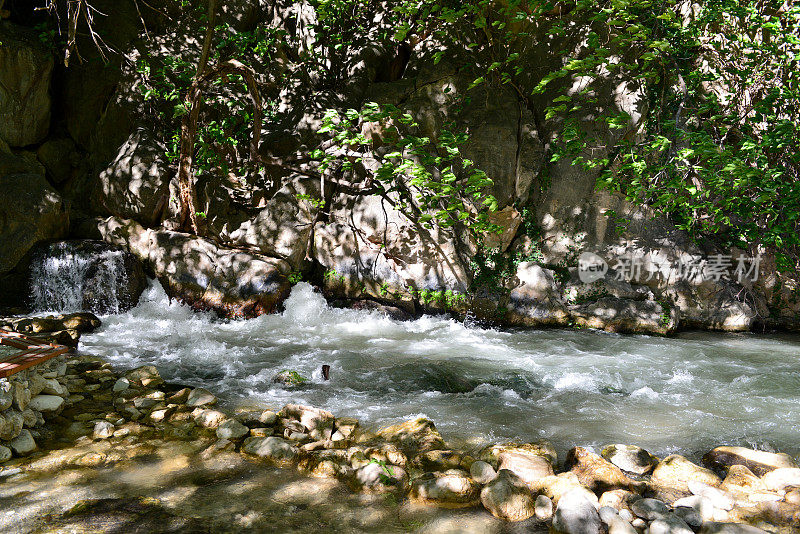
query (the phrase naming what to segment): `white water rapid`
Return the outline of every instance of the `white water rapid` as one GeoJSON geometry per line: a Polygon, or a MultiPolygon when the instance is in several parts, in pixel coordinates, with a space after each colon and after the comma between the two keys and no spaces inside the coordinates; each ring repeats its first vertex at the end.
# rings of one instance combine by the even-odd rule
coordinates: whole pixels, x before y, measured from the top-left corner
{"type": "Polygon", "coordinates": [[[124,369],[154,363],[167,380],[212,389],[228,405],[279,407],[288,402],[308,403],[369,424],[384,425],[420,415],[431,417],[446,439],[462,446],[506,439],[550,439],[562,454],[568,447],[624,443],[640,445],[659,455],[677,452],[696,457],[717,444],[736,444],[800,454],[800,338],[784,335],[685,334],[675,338],[615,335],[591,331],[552,330],[506,331],[465,325],[449,318],[428,316],[409,322],[396,322],[376,312],[333,309],[307,283],[298,284],[285,304],[286,312],[243,321],[220,321],[168,300],[159,284],[153,282],[130,313],[105,316],[100,330],[81,338],[82,351],[101,355],[124,369]],[[273,375],[287,368],[311,379],[297,388],[272,383],[273,375]],[[331,380],[324,382],[319,368],[331,364],[331,380]]]}

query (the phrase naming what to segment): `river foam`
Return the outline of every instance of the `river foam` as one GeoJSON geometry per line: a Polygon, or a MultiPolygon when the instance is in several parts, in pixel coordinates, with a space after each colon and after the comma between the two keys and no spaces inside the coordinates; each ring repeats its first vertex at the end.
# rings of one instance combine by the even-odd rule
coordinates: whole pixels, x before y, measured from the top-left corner
{"type": "Polygon", "coordinates": [[[800,453],[800,337],[695,333],[667,339],[643,336],[624,336],[584,330],[501,330],[465,325],[447,317],[426,316],[409,322],[394,321],[377,312],[334,309],[308,284],[299,283],[285,304],[286,312],[243,321],[223,321],[170,300],[155,281],[130,313],[104,316],[102,328],[81,338],[82,351],[100,355],[123,369],[154,363],[168,380],[195,386],[202,385],[218,393],[226,404],[277,407],[292,401],[326,408],[339,415],[356,417],[369,424],[384,425],[420,415],[432,418],[446,438],[467,446],[505,439],[549,439],[562,451],[574,445],[597,446],[607,443],[632,443],[661,456],[675,451],[695,456],[721,443],[781,450],[794,454],[800,453]],[[273,375],[288,368],[308,378],[308,383],[293,388],[271,382],[273,375]],[[331,365],[331,381],[322,380],[321,365],[331,365]]]}

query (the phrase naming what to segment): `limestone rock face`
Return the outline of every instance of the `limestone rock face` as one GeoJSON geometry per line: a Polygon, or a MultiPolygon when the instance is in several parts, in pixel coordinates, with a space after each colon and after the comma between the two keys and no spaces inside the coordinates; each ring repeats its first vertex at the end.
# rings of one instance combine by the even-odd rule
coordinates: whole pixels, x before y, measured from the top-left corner
{"type": "Polygon", "coordinates": [[[54,64],[52,54],[41,44],[35,31],[22,28],[4,21],[0,25],[0,66],[0,138],[12,146],[24,146],[34,144],[42,140],[47,134],[50,124],[51,105],[50,90],[51,75],[54,64]]]}
{"type": "Polygon", "coordinates": [[[0,189],[0,274],[12,270],[33,246],[42,241],[63,237],[69,229],[69,217],[61,197],[47,182],[42,174],[29,174],[0,175],[2,182],[0,189]]]}
{"type": "Polygon", "coordinates": [[[103,207],[114,216],[135,219],[149,226],[160,222],[169,197],[170,167],[165,155],[165,147],[153,139],[144,130],[137,130],[130,135],[107,168],[100,173],[97,192],[98,198],[98,205],[103,207]]]}
{"type": "Polygon", "coordinates": [[[528,326],[542,326],[549,325],[554,326],[567,324],[569,316],[553,271],[542,267],[532,262],[523,262],[518,265],[516,277],[518,285],[511,289],[507,308],[506,319],[511,325],[528,326]]]}

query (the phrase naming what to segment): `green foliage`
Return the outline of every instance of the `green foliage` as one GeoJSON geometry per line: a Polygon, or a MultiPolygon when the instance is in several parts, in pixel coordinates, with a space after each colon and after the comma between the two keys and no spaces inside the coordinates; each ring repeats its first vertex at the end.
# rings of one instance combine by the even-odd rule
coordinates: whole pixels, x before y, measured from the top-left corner
{"type": "MultiPolygon", "coordinates": [[[[758,245],[776,250],[780,269],[797,269],[800,247],[800,145],[800,6],[741,0],[720,0],[693,5],[691,14],[681,11],[682,4],[672,1],[657,3],[646,0],[627,0],[610,2],[578,2],[573,18],[590,20],[589,45],[566,59],[564,68],[545,77],[536,89],[542,93],[553,81],[569,76],[590,81],[582,92],[555,97],[546,115],[564,118],[564,127],[552,156],[553,162],[563,158],[588,168],[603,170],[598,185],[624,193],[629,200],[646,203],[671,216],[676,225],[698,240],[712,238],[719,244],[753,250],[758,245]],[[607,156],[592,157],[585,148],[602,144],[602,140],[592,139],[581,118],[585,108],[598,104],[589,95],[611,77],[641,86],[651,106],[636,135],[623,137],[607,156]]],[[[627,131],[631,117],[609,108],[597,120],[605,122],[611,130],[627,131]]]]}
{"type": "Polygon", "coordinates": [[[301,385],[309,381],[308,379],[299,374],[297,371],[285,369],[279,372],[279,376],[281,376],[282,382],[288,385],[301,385]]]}
{"type": "Polygon", "coordinates": [[[438,226],[445,228],[461,223],[477,233],[495,229],[488,221],[488,214],[497,208],[497,200],[486,191],[493,183],[486,173],[475,168],[473,162],[463,157],[460,148],[469,138],[465,133],[457,131],[454,122],[446,123],[436,139],[419,134],[420,127],[412,115],[392,105],[381,106],[371,101],[360,110],[350,109],[343,113],[330,109],[325,113],[319,133],[329,135],[332,142],[328,148],[316,150],[312,155],[320,161],[319,169],[324,172],[335,168],[338,172],[352,172],[368,157],[372,158],[377,169],[371,176],[376,193],[394,199],[395,207],[426,227],[438,226]],[[374,141],[363,134],[361,126],[365,123],[376,123],[382,131],[382,148],[380,152],[373,150],[374,141]]]}
{"type": "Polygon", "coordinates": [[[291,271],[287,278],[288,282],[292,285],[295,285],[300,282],[303,281],[303,273],[295,270],[296,271],[291,271]]]}

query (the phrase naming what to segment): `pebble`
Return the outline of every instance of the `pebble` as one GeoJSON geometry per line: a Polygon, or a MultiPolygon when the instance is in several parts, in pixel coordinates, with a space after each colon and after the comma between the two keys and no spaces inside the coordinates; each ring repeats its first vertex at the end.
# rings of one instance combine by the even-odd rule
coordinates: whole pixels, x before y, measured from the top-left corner
{"type": "Polygon", "coordinates": [[[694,534],[694,531],[682,520],[673,514],[667,514],[661,518],[654,520],[649,526],[645,534],[694,534]]]}
{"type": "Polygon", "coordinates": [[[535,517],[541,521],[548,521],[552,518],[553,514],[553,508],[554,508],[552,500],[548,497],[544,495],[538,495],[535,501],[535,517]]]}
{"type": "Polygon", "coordinates": [[[94,440],[105,439],[112,437],[115,429],[114,425],[106,421],[100,421],[95,424],[93,434],[94,440]]]}

